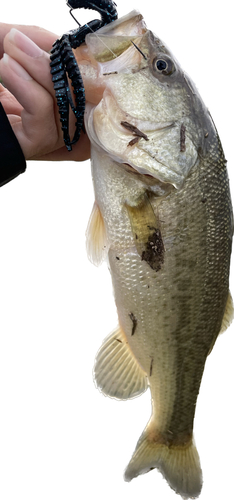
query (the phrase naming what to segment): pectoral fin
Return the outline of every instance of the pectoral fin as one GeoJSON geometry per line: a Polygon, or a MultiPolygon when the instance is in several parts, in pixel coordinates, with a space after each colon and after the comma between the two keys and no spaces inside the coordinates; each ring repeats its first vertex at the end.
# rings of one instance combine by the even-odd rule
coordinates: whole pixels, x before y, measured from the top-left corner
{"type": "Polygon", "coordinates": [[[124,400],[136,397],[146,391],[148,384],[148,380],[146,374],[140,366],[129,348],[126,337],[119,326],[104,342],[97,355],[94,368],[94,378],[99,389],[107,396],[124,400]]]}
{"type": "Polygon", "coordinates": [[[105,225],[100,209],[95,201],[93,207],[86,232],[86,247],[89,260],[95,265],[98,266],[103,262],[106,257],[108,250],[108,246],[105,225]]]}
{"type": "Polygon", "coordinates": [[[146,261],[149,266],[156,272],[160,270],[164,262],[164,247],[160,225],[158,218],[155,214],[147,194],[145,193],[144,195],[136,206],[132,206],[128,204],[125,205],[128,212],[129,217],[137,251],[142,260],[146,261]]]}

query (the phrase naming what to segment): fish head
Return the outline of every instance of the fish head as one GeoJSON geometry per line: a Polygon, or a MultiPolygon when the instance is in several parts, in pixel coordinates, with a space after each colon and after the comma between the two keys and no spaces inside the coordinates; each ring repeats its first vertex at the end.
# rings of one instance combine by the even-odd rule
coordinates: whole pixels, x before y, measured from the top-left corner
{"type": "Polygon", "coordinates": [[[85,86],[88,90],[86,97],[89,102],[86,112],[85,125],[92,144],[100,148],[118,162],[129,166],[139,173],[149,175],[163,183],[168,183],[178,189],[182,186],[191,169],[199,163],[199,157],[206,153],[207,139],[214,131],[213,123],[194,85],[184,72],[175,58],[162,41],[146,28],[143,18],[138,12],[134,11],[127,16],[86,37],[86,44],[83,50],[86,54],[86,65],[85,70],[81,58],[79,63],[85,86]],[[95,97],[89,99],[89,87],[91,89],[90,95],[95,97]]]}

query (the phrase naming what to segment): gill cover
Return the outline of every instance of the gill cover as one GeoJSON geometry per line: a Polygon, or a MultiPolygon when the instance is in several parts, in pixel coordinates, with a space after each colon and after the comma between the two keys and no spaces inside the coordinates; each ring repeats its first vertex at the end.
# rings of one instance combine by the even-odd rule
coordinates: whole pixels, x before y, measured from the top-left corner
{"type": "Polygon", "coordinates": [[[185,179],[198,160],[198,149],[201,133],[199,126],[194,119],[193,100],[191,96],[193,92],[178,64],[168,50],[150,31],[146,30],[142,17],[135,11],[127,16],[124,29],[119,20],[99,30],[97,39],[96,34],[89,34],[86,39],[90,60],[94,60],[97,68],[96,76],[103,86],[102,98],[97,106],[87,108],[86,121],[86,127],[92,142],[98,146],[119,163],[127,163],[141,174],[148,174],[165,183],[169,183],[178,188],[182,186],[185,179]],[[137,138],[134,129],[138,130],[141,134],[137,138]],[[129,124],[129,128],[124,127],[123,123],[129,124]]]}

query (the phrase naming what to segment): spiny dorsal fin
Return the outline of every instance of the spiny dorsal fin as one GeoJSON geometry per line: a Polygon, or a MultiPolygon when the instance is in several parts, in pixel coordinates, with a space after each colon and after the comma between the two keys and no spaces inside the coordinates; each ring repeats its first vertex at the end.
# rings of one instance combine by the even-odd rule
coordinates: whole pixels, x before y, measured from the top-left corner
{"type": "Polygon", "coordinates": [[[99,389],[107,396],[123,400],[133,398],[145,392],[148,386],[148,380],[146,374],[142,369],[136,360],[129,347],[125,336],[120,327],[118,327],[104,342],[97,355],[94,368],[94,378],[99,389]]]}
{"type": "Polygon", "coordinates": [[[105,224],[99,207],[95,201],[91,213],[86,232],[86,247],[89,260],[95,265],[98,266],[103,262],[106,257],[108,250],[107,237],[106,233],[105,224]]]}

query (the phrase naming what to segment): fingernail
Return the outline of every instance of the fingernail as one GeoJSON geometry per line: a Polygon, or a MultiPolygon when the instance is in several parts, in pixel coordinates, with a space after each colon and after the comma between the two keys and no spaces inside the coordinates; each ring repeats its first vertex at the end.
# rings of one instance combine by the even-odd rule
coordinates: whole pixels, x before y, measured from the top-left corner
{"type": "Polygon", "coordinates": [[[15,44],[18,48],[31,57],[35,58],[40,57],[43,53],[43,51],[31,40],[25,35],[18,30],[14,28],[12,28],[9,33],[9,38],[11,42],[15,44]]]}
{"type": "Polygon", "coordinates": [[[5,65],[6,65],[17,74],[17,75],[25,80],[32,80],[31,76],[26,72],[24,68],[23,68],[12,58],[8,55],[9,54],[4,53],[2,61],[3,61],[5,65]]]}

